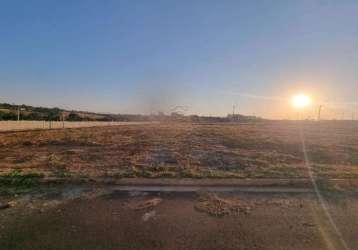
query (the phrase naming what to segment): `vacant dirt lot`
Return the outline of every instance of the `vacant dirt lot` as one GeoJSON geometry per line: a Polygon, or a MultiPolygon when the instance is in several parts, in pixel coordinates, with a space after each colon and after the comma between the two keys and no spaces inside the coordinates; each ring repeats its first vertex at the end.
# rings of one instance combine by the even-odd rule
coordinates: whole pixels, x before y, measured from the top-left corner
{"type": "Polygon", "coordinates": [[[203,124],[165,123],[144,125],[103,127],[0,133],[0,172],[5,174],[17,169],[26,172],[42,173],[46,176],[63,177],[152,177],[185,177],[198,178],[207,177],[224,178],[228,177],[239,178],[276,178],[307,177],[307,170],[303,161],[301,133],[306,142],[309,157],[315,173],[318,177],[328,177],[349,178],[358,177],[358,122],[330,122],[267,122],[252,124],[203,124]]]}

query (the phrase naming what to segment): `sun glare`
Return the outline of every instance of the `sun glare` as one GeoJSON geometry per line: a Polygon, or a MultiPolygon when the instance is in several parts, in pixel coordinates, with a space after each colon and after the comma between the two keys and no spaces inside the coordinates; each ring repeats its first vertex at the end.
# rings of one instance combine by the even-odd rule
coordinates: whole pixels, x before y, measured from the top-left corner
{"type": "Polygon", "coordinates": [[[295,108],[304,108],[310,105],[311,103],[312,102],[310,97],[304,94],[301,94],[293,96],[291,100],[292,104],[295,108]]]}

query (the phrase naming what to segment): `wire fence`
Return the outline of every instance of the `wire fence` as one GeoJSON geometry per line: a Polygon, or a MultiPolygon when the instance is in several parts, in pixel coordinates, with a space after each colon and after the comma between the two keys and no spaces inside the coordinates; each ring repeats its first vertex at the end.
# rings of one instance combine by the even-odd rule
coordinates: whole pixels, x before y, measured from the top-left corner
{"type": "Polygon", "coordinates": [[[12,131],[27,130],[46,129],[50,129],[73,128],[96,127],[101,126],[109,126],[128,125],[132,125],[149,123],[151,122],[108,122],[86,121],[48,121],[23,121],[0,121],[0,131],[12,131]]]}

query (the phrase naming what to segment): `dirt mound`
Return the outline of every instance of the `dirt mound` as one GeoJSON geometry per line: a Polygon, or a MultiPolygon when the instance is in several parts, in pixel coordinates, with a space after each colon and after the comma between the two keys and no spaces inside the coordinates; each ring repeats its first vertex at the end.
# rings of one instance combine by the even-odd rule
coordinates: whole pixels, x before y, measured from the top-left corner
{"type": "Polygon", "coordinates": [[[247,203],[237,200],[233,200],[221,198],[216,194],[210,193],[200,193],[199,196],[198,201],[195,206],[195,209],[201,212],[204,212],[210,215],[218,217],[228,215],[237,215],[240,213],[246,213],[246,214],[250,211],[251,207],[247,203]]]}

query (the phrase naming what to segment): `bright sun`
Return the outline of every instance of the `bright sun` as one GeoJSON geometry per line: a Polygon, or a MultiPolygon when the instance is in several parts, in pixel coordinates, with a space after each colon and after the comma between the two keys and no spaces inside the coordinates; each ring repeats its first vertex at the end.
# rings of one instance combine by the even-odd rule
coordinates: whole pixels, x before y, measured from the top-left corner
{"type": "Polygon", "coordinates": [[[291,100],[292,104],[295,108],[304,108],[310,105],[311,103],[312,102],[310,97],[304,94],[301,94],[293,96],[291,100]]]}

